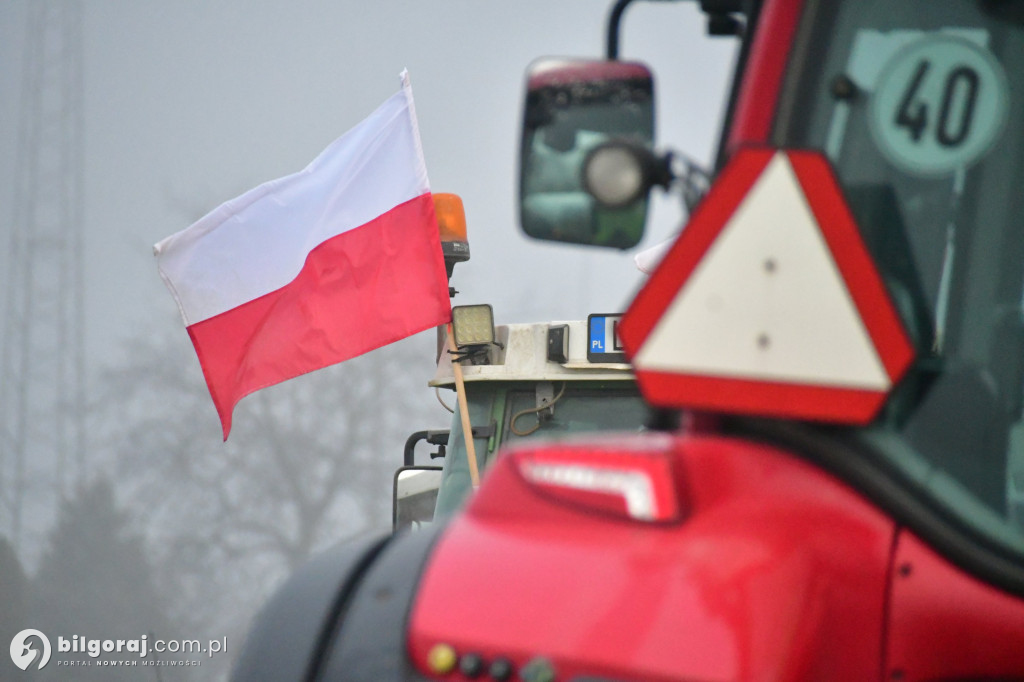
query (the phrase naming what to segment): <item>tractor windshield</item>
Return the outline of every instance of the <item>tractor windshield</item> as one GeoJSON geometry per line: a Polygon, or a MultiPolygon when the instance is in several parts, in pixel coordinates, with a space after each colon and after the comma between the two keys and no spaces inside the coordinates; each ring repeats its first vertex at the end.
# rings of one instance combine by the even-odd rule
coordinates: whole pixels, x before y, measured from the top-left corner
{"type": "Polygon", "coordinates": [[[783,92],[774,145],[824,149],[835,166],[861,230],[918,350],[915,368],[893,394],[883,416],[864,436],[935,508],[1023,559],[1024,555],[1024,254],[1024,54],[1024,2],[993,0],[861,0],[845,3],[809,0],[783,92]]]}
{"type": "MultiPolygon", "coordinates": [[[[594,382],[557,383],[552,389],[553,409],[537,409],[537,390],[533,383],[514,383],[467,387],[470,417],[475,431],[477,426],[486,425],[487,436],[474,439],[479,465],[484,468],[503,443],[523,438],[534,437],[552,440],[581,433],[601,431],[636,431],[642,429],[647,416],[647,409],[632,382],[594,382]]],[[[435,515],[439,517],[450,513],[460,506],[470,491],[470,476],[460,417],[455,413],[435,515]]]]}

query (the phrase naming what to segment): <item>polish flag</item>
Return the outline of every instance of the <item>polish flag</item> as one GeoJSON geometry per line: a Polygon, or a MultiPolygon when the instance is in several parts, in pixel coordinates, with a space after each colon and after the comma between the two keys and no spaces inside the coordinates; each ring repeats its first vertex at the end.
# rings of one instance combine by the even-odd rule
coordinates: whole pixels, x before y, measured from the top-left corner
{"type": "Polygon", "coordinates": [[[188,228],[154,245],[159,271],[175,299],[193,343],[227,440],[234,406],[243,397],[262,388],[353,357],[451,320],[447,278],[407,71],[402,73],[402,89],[382,104],[373,114],[334,142],[302,171],[264,184],[219,207],[188,228]]]}

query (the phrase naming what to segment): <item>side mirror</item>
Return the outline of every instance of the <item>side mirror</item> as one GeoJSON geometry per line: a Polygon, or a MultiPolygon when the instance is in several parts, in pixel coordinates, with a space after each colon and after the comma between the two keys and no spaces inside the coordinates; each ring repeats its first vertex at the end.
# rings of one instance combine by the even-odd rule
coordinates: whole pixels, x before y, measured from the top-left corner
{"type": "Polygon", "coordinates": [[[442,478],[442,467],[430,466],[404,466],[396,471],[393,486],[393,528],[395,532],[405,529],[415,530],[433,520],[436,501],[442,478]]]}
{"type": "Polygon", "coordinates": [[[649,183],[624,202],[614,205],[598,200],[591,192],[584,171],[594,151],[613,143],[649,152],[653,143],[654,123],[653,77],[646,66],[636,62],[544,59],[534,63],[529,69],[521,139],[519,203],[520,221],[525,234],[538,239],[627,249],[636,245],[642,237],[646,218],[649,183]]]}

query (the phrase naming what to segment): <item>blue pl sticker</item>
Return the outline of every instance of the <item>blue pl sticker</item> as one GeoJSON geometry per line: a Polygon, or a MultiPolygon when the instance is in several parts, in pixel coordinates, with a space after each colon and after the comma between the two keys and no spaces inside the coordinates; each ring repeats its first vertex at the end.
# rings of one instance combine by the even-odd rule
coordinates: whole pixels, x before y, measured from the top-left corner
{"type": "Polygon", "coordinates": [[[618,326],[621,319],[621,314],[591,314],[588,318],[588,339],[587,358],[589,362],[618,363],[625,363],[626,359],[623,346],[618,336],[618,326]]]}

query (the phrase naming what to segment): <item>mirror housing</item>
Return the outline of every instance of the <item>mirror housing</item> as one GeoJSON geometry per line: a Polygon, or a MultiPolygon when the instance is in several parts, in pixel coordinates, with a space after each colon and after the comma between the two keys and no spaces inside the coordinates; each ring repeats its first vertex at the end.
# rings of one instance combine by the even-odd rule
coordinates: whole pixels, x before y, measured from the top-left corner
{"type": "Polygon", "coordinates": [[[653,76],[645,65],[635,62],[588,60],[543,59],[531,65],[528,73],[520,152],[519,214],[522,228],[527,235],[538,239],[626,249],[636,245],[642,237],[647,210],[647,186],[630,201],[613,207],[597,201],[584,183],[584,168],[592,152],[599,147],[614,142],[649,151],[653,143],[654,129],[653,76]]]}
{"type": "Polygon", "coordinates": [[[403,466],[396,471],[393,483],[393,532],[407,529],[414,530],[432,522],[442,475],[442,466],[403,466]]]}

